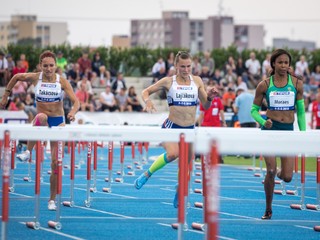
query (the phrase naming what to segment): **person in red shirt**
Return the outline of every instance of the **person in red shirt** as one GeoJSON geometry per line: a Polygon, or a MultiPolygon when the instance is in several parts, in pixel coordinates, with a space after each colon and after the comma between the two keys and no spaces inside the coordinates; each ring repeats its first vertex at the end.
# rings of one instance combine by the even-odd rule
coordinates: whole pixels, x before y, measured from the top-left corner
{"type": "Polygon", "coordinates": [[[18,60],[17,63],[17,65],[13,68],[12,75],[13,76],[19,73],[25,73],[27,72],[25,66],[24,68],[23,64],[21,60],[18,60]]]}
{"type": "Polygon", "coordinates": [[[311,129],[320,129],[320,92],[318,92],[316,96],[316,100],[312,102],[311,120],[311,129]]]}
{"type": "MultiPolygon", "coordinates": [[[[224,107],[221,100],[219,96],[215,96],[217,97],[214,97],[211,103],[211,107],[206,110],[204,108],[201,103],[200,106],[200,114],[197,121],[198,121],[198,126],[207,127],[227,127],[227,126],[224,115],[224,107]]],[[[224,162],[221,155],[219,157],[219,163],[224,163],[224,162]]],[[[201,156],[197,155],[195,157],[196,159],[200,157],[201,156]]],[[[211,91],[209,87],[207,87],[207,91],[211,91]]]]}
{"type": "Polygon", "coordinates": [[[224,126],[222,127],[227,127],[226,122],[224,116],[224,107],[221,100],[219,96],[217,96],[213,98],[211,105],[209,109],[205,110],[201,103],[200,106],[200,115],[198,119],[199,126],[210,127],[219,127],[224,126]]]}

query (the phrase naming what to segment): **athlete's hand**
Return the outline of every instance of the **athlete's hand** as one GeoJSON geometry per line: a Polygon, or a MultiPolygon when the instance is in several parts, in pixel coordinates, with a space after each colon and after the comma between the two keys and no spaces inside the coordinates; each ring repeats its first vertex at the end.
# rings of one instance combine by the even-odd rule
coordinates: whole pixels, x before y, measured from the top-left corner
{"type": "Polygon", "coordinates": [[[146,101],[145,106],[143,110],[144,111],[150,113],[158,112],[157,111],[155,107],[154,107],[153,103],[150,99],[146,101]]]}
{"type": "Polygon", "coordinates": [[[271,119],[269,119],[265,122],[264,126],[265,128],[270,129],[272,127],[273,123],[271,119]]]}
{"type": "Polygon", "coordinates": [[[210,99],[212,99],[220,94],[219,93],[219,92],[216,87],[211,87],[213,88],[210,88],[207,94],[210,99]]]}
{"type": "Polygon", "coordinates": [[[5,95],[3,95],[3,96],[0,103],[0,109],[5,109],[6,106],[8,102],[8,97],[5,95]]]}
{"type": "Polygon", "coordinates": [[[75,114],[71,112],[70,111],[67,115],[67,118],[71,121],[75,121],[75,114]]]}

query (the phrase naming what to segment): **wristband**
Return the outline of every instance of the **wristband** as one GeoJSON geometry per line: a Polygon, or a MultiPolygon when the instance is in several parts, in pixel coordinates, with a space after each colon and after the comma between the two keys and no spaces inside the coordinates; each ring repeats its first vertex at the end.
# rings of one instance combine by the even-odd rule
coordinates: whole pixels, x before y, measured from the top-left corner
{"type": "Polygon", "coordinates": [[[10,90],[6,88],[5,87],[5,92],[9,93],[10,94],[12,90],[10,90]]]}

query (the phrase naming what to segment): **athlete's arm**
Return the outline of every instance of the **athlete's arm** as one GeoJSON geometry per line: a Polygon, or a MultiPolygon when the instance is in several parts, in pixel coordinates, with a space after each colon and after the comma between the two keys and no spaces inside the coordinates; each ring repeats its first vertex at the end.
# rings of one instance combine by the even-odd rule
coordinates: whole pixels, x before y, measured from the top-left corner
{"type": "Polygon", "coordinates": [[[297,98],[296,105],[297,113],[297,117],[299,129],[301,131],[305,131],[306,129],[306,122],[305,111],[305,107],[303,95],[303,83],[302,81],[297,79],[297,98]]]}
{"type": "Polygon", "coordinates": [[[18,81],[30,81],[33,83],[38,79],[39,73],[18,73],[11,78],[6,87],[0,104],[0,107],[3,108],[5,107],[8,101],[8,97],[9,97],[13,88],[18,81]]]}
{"type": "Polygon", "coordinates": [[[70,121],[74,121],[75,119],[75,115],[78,111],[80,107],[80,103],[78,99],[75,94],[71,85],[66,79],[63,78],[59,78],[61,79],[61,83],[64,90],[70,99],[73,105],[71,110],[68,114],[67,116],[70,121]]]}

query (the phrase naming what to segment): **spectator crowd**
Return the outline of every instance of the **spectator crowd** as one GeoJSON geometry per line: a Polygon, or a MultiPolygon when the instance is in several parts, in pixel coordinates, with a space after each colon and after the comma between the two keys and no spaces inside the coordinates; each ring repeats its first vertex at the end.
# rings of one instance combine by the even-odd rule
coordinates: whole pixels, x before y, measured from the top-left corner
{"type": "MultiPolygon", "coordinates": [[[[83,52],[81,57],[75,62],[69,63],[60,50],[57,54],[57,74],[67,78],[73,88],[75,93],[81,104],[80,111],[87,111],[94,112],[98,111],[121,112],[127,111],[141,112],[143,109],[138,97],[134,86],[127,86],[123,73],[107,68],[98,51],[94,54],[92,59],[90,59],[88,52],[83,52]]],[[[225,63],[221,69],[216,67],[214,57],[208,52],[204,52],[202,56],[194,56],[192,64],[192,74],[201,77],[206,87],[210,87],[214,86],[219,90],[224,112],[233,112],[238,89],[246,91],[254,91],[258,83],[263,79],[267,78],[270,70],[270,54],[267,54],[265,59],[261,63],[257,60],[254,52],[250,52],[250,57],[246,59],[239,58],[235,60],[231,55],[227,58],[225,63]]],[[[320,92],[320,64],[316,65],[314,69],[309,69],[309,65],[303,54],[293,67],[295,74],[303,77],[304,85],[304,94],[306,110],[311,109],[312,102],[316,100],[317,93],[320,92]]],[[[31,121],[36,113],[34,97],[34,87],[24,82],[17,82],[12,91],[9,103],[6,108],[11,111],[24,110],[31,121]]],[[[0,51],[0,85],[5,87],[11,77],[18,73],[23,73],[33,71],[39,71],[38,68],[34,69],[29,69],[28,56],[22,53],[18,59],[13,59],[12,55],[4,53],[0,51]]],[[[175,74],[174,61],[175,53],[171,52],[167,57],[159,56],[151,70],[153,83],[166,76],[171,76],[175,74]]],[[[71,106],[70,100],[65,98],[64,103],[65,114],[69,113],[71,106]]],[[[159,98],[166,99],[165,93],[159,91],[159,98]]]]}

